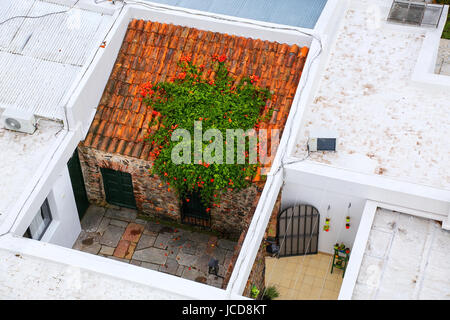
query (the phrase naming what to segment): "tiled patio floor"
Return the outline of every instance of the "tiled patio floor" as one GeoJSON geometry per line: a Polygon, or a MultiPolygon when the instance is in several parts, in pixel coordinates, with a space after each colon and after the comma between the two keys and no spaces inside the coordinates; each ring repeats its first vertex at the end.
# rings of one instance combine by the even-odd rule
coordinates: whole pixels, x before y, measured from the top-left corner
{"type": "Polygon", "coordinates": [[[332,255],[320,253],[319,254],[302,256],[286,257],[278,259],[269,257],[266,257],[266,287],[273,285],[278,289],[280,296],[276,299],[285,300],[316,300],[320,299],[327,300],[334,300],[338,298],[339,293],[342,283],[342,270],[334,269],[332,275],[330,272],[332,255]]]}
{"type": "Polygon", "coordinates": [[[137,211],[123,208],[119,209],[105,208],[91,206],[81,221],[82,231],[73,248],[79,250],[158,271],[218,287],[222,286],[224,276],[231,259],[236,243],[225,239],[219,239],[208,234],[180,229],[155,222],[151,222],[137,219],[137,211]],[[208,263],[212,256],[219,261],[219,277],[208,274],[208,263]]]}

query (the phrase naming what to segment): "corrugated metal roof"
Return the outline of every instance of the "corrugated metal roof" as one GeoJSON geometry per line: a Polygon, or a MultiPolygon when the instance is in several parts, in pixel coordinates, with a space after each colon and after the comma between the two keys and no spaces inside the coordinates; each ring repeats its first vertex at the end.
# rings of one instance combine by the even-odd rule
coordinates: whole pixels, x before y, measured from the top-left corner
{"type": "Polygon", "coordinates": [[[60,105],[60,101],[70,87],[80,68],[69,64],[57,63],[25,56],[0,52],[0,103],[16,107],[18,109],[28,110],[39,116],[50,118],[63,119],[63,110],[60,105]]]}
{"type": "Polygon", "coordinates": [[[309,28],[313,29],[323,9],[328,0],[150,0],[148,1],[193,9],[239,17],[287,25],[309,28]]]}
{"type": "MultiPolygon", "coordinates": [[[[39,116],[50,118],[62,119],[63,112],[60,103],[69,88],[80,70],[87,61],[88,57],[99,44],[104,34],[111,22],[111,16],[75,8],[66,13],[35,19],[29,19],[19,18],[0,25],[0,104],[13,105],[19,109],[25,109],[39,116]]],[[[14,1],[0,0],[0,22],[17,15],[37,16],[49,13],[67,10],[69,7],[46,2],[29,0],[14,1]]]]}

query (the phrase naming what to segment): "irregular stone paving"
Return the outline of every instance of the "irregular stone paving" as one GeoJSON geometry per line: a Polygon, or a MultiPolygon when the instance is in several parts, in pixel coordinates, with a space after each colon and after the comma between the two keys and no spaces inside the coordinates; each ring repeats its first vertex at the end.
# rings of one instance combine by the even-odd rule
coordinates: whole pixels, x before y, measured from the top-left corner
{"type": "Polygon", "coordinates": [[[222,286],[225,273],[231,260],[236,242],[198,232],[194,232],[165,225],[161,223],[137,219],[137,211],[123,208],[102,208],[91,205],[81,222],[82,231],[73,248],[85,252],[98,255],[153,270],[218,287],[222,286]],[[208,263],[211,258],[217,259],[219,263],[219,277],[208,274],[208,263]]]}

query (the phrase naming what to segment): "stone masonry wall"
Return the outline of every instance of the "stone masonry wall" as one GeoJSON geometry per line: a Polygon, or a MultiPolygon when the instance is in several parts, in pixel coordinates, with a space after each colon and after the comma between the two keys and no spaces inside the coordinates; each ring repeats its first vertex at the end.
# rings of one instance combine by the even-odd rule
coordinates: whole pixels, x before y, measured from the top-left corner
{"type": "MultiPolygon", "coordinates": [[[[79,144],[79,155],[89,201],[98,205],[105,206],[107,205],[100,168],[106,168],[131,173],[135,197],[138,211],[142,214],[150,217],[181,222],[181,201],[174,190],[169,190],[157,176],[151,176],[148,171],[151,166],[150,162],[135,158],[117,154],[108,153],[79,144]]],[[[257,204],[262,190],[255,184],[244,190],[227,192],[222,196],[220,207],[211,208],[211,228],[226,237],[236,240],[248,226],[257,204]]]]}
{"type": "MultiPolygon", "coordinates": [[[[245,288],[243,294],[244,296],[251,297],[251,289],[254,284],[260,291],[262,293],[265,286],[265,257],[267,256],[265,242],[262,241],[257,254],[253,265],[245,288]]],[[[264,239],[268,237],[276,237],[276,225],[277,219],[281,206],[281,191],[278,196],[265,232],[264,239]]],[[[234,254],[232,258],[226,274],[222,288],[225,289],[228,284],[230,278],[234,267],[240,252],[247,233],[248,226],[242,233],[235,248],[234,254]]],[[[247,224],[250,225],[251,217],[247,224]]]]}
{"type": "Polygon", "coordinates": [[[95,149],[83,147],[79,145],[79,154],[89,202],[103,206],[107,205],[101,172],[99,168],[107,168],[124,172],[131,173],[135,199],[138,211],[156,218],[168,219],[176,221],[179,220],[180,201],[174,192],[170,192],[162,185],[161,180],[157,177],[152,177],[148,171],[152,165],[146,161],[130,157],[102,152],[95,149]]]}
{"type": "Polygon", "coordinates": [[[248,229],[248,227],[259,200],[262,189],[255,184],[244,190],[227,192],[221,197],[220,207],[216,207],[211,210],[212,225],[214,229],[224,234],[233,239],[238,239],[243,231],[248,229]]]}

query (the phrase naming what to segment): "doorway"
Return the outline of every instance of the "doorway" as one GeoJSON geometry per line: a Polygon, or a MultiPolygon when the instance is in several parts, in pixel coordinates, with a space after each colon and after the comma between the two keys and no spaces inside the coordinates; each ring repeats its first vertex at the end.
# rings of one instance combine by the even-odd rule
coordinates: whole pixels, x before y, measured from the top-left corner
{"type": "Polygon", "coordinates": [[[181,219],[182,223],[205,228],[211,228],[211,220],[209,212],[206,209],[204,205],[201,200],[200,196],[197,192],[187,196],[183,201],[181,211],[181,219]]]}
{"type": "Polygon", "coordinates": [[[320,214],[315,207],[308,205],[298,205],[286,209],[278,215],[277,226],[277,240],[280,246],[279,257],[295,256],[299,255],[318,254],[319,228],[320,214]]]}
{"type": "Polygon", "coordinates": [[[83,176],[81,167],[77,148],[74,152],[67,164],[71,181],[73,191],[75,199],[77,209],[80,220],[82,219],[88,208],[90,204],[89,203],[87,195],[83,176]]]}
{"type": "Polygon", "coordinates": [[[101,172],[103,180],[104,189],[105,191],[106,201],[110,204],[133,209],[136,209],[136,201],[134,196],[132,179],[131,174],[124,172],[114,170],[105,168],[101,168],[101,172]]]}

